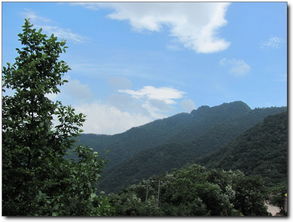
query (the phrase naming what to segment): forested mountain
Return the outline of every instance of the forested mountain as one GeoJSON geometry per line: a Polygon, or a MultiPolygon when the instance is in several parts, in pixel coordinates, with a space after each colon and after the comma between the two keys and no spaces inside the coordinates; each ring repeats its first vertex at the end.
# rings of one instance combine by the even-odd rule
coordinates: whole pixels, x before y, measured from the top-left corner
{"type": "Polygon", "coordinates": [[[139,127],[135,127],[123,133],[110,136],[108,135],[82,134],[78,139],[78,144],[82,144],[87,145],[93,148],[101,154],[108,162],[106,167],[107,169],[124,161],[131,157],[135,154],[143,150],[158,146],[165,143],[177,134],[182,130],[188,125],[190,125],[190,121],[192,120],[191,115],[186,113],[181,113],[162,120],[157,120],[139,127]]]}
{"type": "Polygon", "coordinates": [[[243,134],[223,148],[198,162],[212,168],[220,168],[228,170],[231,169],[233,170],[238,169],[248,175],[261,175],[265,180],[268,185],[274,185],[282,183],[286,184],[287,182],[288,138],[288,120],[287,111],[273,116],[266,117],[263,122],[258,124],[252,128],[248,130],[243,134]]]}
{"type": "Polygon", "coordinates": [[[174,141],[179,143],[193,140],[193,136],[201,135],[203,134],[214,125],[218,123],[224,123],[224,122],[234,118],[240,117],[250,112],[251,110],[244,102],[232,102],[213,107],[203,106],[191,112],[190,114],[186,113],[182,113],[163,119],[157,120],[139,127],[135,127],[123,133],[111,136],[103,135],[85,134],[80,136],[78,143],[90,146],[101,153],[109,162],[107,167],[110,168],[128,159],[138,152],[158,146],[163,144],[170,143],[174,141]]]}
{"type": "Polygon", "coordinates": [[[79,139],[79,143],[90,146],[101,153],[108,161],[107,167],[101,179],[100,188],[106,191],[116,191],[130,184],[138,182],[142,179],[168,171],[172,169],[181,167],[187,163],[195,162],[199,158],[221,148],[249,128],[260,122],[267,116],[285,111],[285,107],[280,108],[272,107],[274,108],[251,109],[245,103],[237,101],[238,102],[226,103],[213,107],[203,106],[193,111],[189,114],[183,113],[164,119],[155,121],[148,124],[130,129],[124,133],[111,136],[101,135],[82,135],[79,139]]]}
{"type": "MultiPolygon", "coordinates": [[[[264,216],[268,215],[264,201],[269,201],[281,208],[281,215],[286,215],[284,194],[287,193],[286,185],[288,181],[287,176],[288,117],[286,111],[265,118],[262,122],[247,130],[223,148],[205,158],[201,159],[199,162],[213,169],[209,169],[195,164],[189,165],[182,168],[170,171],[164,175],[160,175],[154,170],[149,169],[152,173],[157,175],[129,186],[118,193],[110,194],[110,201],[115,207],[114,215],[127,216],[205,216],[209,215],[226,216],[264,216]]],[[[169,163],[173,161],[177,162],[177,153],[164,153],[170,156],[169,163]]],[[[145,164],[139,163],[144,159],[139,159],[137,164],[142,166],[143,171],[137,170],[136,176],[146,171],[144,168],[145,164]]],[[[157,159],[153,159],[154,167],[157,171],[162,164],[158,163],[157,159]]],[[[181,148],[173,144],[168,147],[174,150],[181,148]]],[[[120,175],[115,175],[123,177],[123,171],[120,175]]],[[[135,169],[133,165],[129,168],[135,169]]],[[[132,174],[136,171],[130,171],[132,174]]]]}

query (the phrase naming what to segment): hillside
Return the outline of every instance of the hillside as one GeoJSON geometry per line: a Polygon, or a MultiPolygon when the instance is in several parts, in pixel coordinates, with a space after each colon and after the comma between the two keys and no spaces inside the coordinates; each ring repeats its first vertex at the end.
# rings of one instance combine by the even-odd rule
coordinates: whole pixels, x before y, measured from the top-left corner
{"type": "Polygon", "coordinates": [[[265,118],[263,122],[248,130],[247,131],[225,147],[198,162],[208,167],[215,168],[220,168],[228,170],[231,169],[233,170],[238,169],[249,175],[260,175],[265,178],[267,185],[274,185],[280,183],[287,183],[288,138],[288,120],[287,111],[279,114],[265,118]]]}
{"type": "Polygon", "coordinates": [[[174,168],[182,167],[184,164],[193,162],[197,159],[214,151],[222,147],[238,136],[246,130],[262,120],[267,116],[284,111],[287,108],[273,108],[250,109],[248,105],[242,102],[238,102],[226,103],[213,107],[204,106],[192,111],[190,114],[183,113],[164,119],[155,121],[142,126],[133,128],[123,133],[111,136],[101,135],[82,135],[79,142],[92,147],[103,155],[108,162],[101,179],[100,188],[108,192],[118,190],[129,184],[135,183],[144,178],[157,174],[164,173],[174,168]]]}
{"type": "Polygon", "coordinates": [[[280,110],[284,110],[284,108],[272,108],[256,110],[251,110],[248,105],[242,102],[232,102],[213,107],[203,106],[189,113],[182,113],[163,119],[157,120],[139,127],[135,127],[123,133],[110,136],[108,135],[82,134],[77,140],[77,144],[81,144],[89,146],[93,148],[97,151],[107,160],[108,160],[107,169],[112,167],[128,159],[141,151],[159,146],[168,143],[179,143],[192,141],[194,138],[203,134],[213,126],[216,124],[222,124],[231,120],[232,119],[237,119],[237,117],[240,121],[242,116],[251,116],[247,119],[246,119],[248,127],[259,121],[267,115],[280,112],[280,110]]]}
{"type": "Polygon", "coordinates": [[[236,101],[238,102],[226,103],[213,107],[203,106],[191,112],[190,114],[186,113],[181,113],[164,119],[160,119],[138,127],[135,127],[123,133],[110,136],[106,135],[83,134],[78,139],[77,143],[89,146],[93,148],[101,154],[108,162],[106,170],[130,158],[141,151],[159,146],[167,143],[171,143],[174,141],[177,143],[192,141],[194,137],[204,134],[209,128],[218,123],[223,123],[230,120],[232,118],[240,117],[248,113],[251,109],[245,103],[236,101]]]}
{"type": "MultiPolygon", "coordinates": [[[[204,115],[207,122],[200,127],[200,124],[192,126],[194,130],[184,131],[179,134],[167,143],[141,152],[135,155],[131,158],[114,167],[107,171],[101,179],[100,188],[108,192],[111,191],[117,191],[130,184],[136,183],[143,179],[147,178],[153,175],[162,174],[173,169],[181,167],[188,163],[194,163],[198,159],[215,151],[223,147],[242,133],[259,122],[260,122],[268,115],[283,111],[283,108],[267,108],[265,109],[259,109],[251,110],[244,114],[238,116],[232,112],[234,116],[221,119],[219,113],[212,113],[219,119],[213,118],[207,111],[203,112],[199,108],[199,115],[203,116],[204,115]],[[198,128],[203,130],[199,132],[198,128]]],[[[227,116],[229,109],[225,109],[228,111],[221,116],[227,116]]],[[[194,110],[192,114],[196,117],[197,114],[194,110]]]]}
{"type": "Polygon", "coordinates": [[[158,146],[165,143],[189,125],[191,125],[192,117],[190,114],[185,113],[181,113],[165,119],[157,120],[139,127],[135,127],[123,133],[110,136],[108,135],[82,134],[77,140],[77,144],[81,144],[89,146],[93,148],[101,154],[108,162],[106,168],[106,170],[128,159],[138,152],[154,147],[158,146]]]}

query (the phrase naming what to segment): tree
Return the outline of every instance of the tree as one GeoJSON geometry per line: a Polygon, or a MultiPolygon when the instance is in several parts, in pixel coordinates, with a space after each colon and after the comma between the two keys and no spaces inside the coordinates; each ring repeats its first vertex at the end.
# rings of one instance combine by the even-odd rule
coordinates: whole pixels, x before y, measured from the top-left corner
{"type": "Polygon", "coordinates": [[[7,63],[2,72],[3,85],[2,90],[4,94],[6,89],[10,89],[15,93],[2,96],[2,125],[3,145],[2,180],[3,214],[8,216],[39,215],[45,216],[50,215],[56,216],[83,215],[87,216],[107,214],[109,207],[106,200],[96,195],[96,186],[103,163],[96,152],[86,147],[80,146],[74,147],[75,158],[68,158],[68,153],[73,146],[75,137],[81,132],[81,127],[85,119],[84,114],[76,114],[73,108],[69,106],[63,106],[60,101],[54,102],[48,99],[47,94],[55,94],[60,91],[58,87],[67,82],[62,76],[71,69],[59,56],[66,51],[65,41],[58,41],[54,35],[48,36],[42,33],[41,29],[35,30],[29,20],[25,20],[22,32],[18,36],[23,47],[16,49],[18,54],[13,65],[7,63]]]}
{"type": "Polygon", "coordinates": [[[263,179],[259,176],[246,176],[244,177],[238,177],[234,178],[235,199],[233,203],[235,207],[241,211],[245,216],[268,216],[268,213],[266,208],[264,204],[268,197],[267,191],[264,185],[263,179]]]}
{"type": "Polygon", "coordinates": [[[117,194],[109,195],[110,201],[116,209],[114,214],[117,216],[208,216],[268,216],[265,206],[266,195],[266,191],[262,180],[258,177],[246,176],[240,171],[226,171],[219,169],[215,169],[211,170],[195,164],[194,164],[175,170],[163,176],[155,176],[136,184],[130,186],[117,194]],[[157,204],[158,184],[160,180],[160,205],[157,204]]]}

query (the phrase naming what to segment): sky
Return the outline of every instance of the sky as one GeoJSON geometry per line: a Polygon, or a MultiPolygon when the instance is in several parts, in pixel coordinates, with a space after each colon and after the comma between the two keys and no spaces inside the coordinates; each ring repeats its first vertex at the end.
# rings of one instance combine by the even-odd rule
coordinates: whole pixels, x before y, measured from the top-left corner
{"type": "Polygon", "coordinates": [[[83,128],[85,133],[108,134],[113,135],[154,120],[164,118],[183,112],[189,112],[203,105],[215,106],[227,102],[242,101],[248,104],[251,108],[287,105],[287,3],[258,2],[208,3],[98,3],[25,2],[2,2],[2,64],[13,63],[17,54],[15,48],[21,47],[17,35],[21,30],[25,18],[29,18],[32,24],[47,34],[53,33],[61,40],[66,40],[68,49],[61,57],[72,69],[63,77],[70,81],[60,88],[61,94],[46,95],[53,100],[60,100],[63,104],[73,106],[77,112],[85,113],[87,117],[83,128]]]}

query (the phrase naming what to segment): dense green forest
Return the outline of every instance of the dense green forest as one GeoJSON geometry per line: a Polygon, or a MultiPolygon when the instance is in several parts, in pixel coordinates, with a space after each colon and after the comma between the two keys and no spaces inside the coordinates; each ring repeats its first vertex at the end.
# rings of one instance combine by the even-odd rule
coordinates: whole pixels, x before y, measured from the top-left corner
{"type": "Polygon", "coordinates": [[[86,117],[82,114],[76,114],[72,106],[65,106],[59,101],[51,101],[46,95],[59,93],[59,87],[68,81],[62,78],[70,68],[59,56],[67,49],[65,41],[59,41],[54,35],[48,36],[33,27],[29,20],[25,20],[22,31],[18,36],[22,47],[16,49],[18,54],[13,64],[7,64],[2,71],[2,137],[2,212],[4,216],[268,216],[265,201],[281,207],[281,215],[286,215],[285,198],[287,191],[287,172],[288,120],[286,107],[277,107],[252,109],[246,104],[240,101],[228,103],[213,107],[203,106],[189,113],[183,113],[164,119],[158,120],[113,136],[88,134],[80,135],[82,125],[86,117]],[[13,90],[12,94],[6,93],[6,89],[13,90]]]}
{"type": "MultiPolygon", "coordinates": [[[[269,200],[280,207],[284,211],[285,194],[287,193],[287,170],[288,124],[287,111],[276,115],[266,117],[263,121],[245,132],[228,145],[213,154],[198,161],[213,169],[209,169],[196,165],[192,165],[184,167],[179,170],[174,170],[163,176],[154,176],[135,185],[132,185],[117,194],[111,194],[112,201],[119,215],[171,215],[175,216],[210,215],[268,215],[263,204],[265,200],[269,200]]],[[[173,157],[172,161],[176,161],[176,153],[168,153],[173,157]]],[[[152,174],[157,174],[154,170],[152,174]]],[[[140,171],[135,175],[139,175],[140,171]]]]}
{"type": "Polygon", "coordinates": [[[288,161],[288,154],[287,150],[288,146],[288,115],[286,111],[282,113],[267,117],[263,122],[258,124],[247,131],[225,147],[199,161],[199,163],[211,168],[220,168],[228,170],[231,169],[233,170],[238,169],[248,175],[261,175],[265,180],[267,185],[270,186],[276,185],[282,183],[287,183],[288,161]]]}
{"type": "Polygon", "coordinates": [[[107,166],[103,173],[99,187],[106,192],[110,192],[117,191],[130,184],[136,183],[153,175],[164,173],[172,169],[181,167],[188,163],[194,163],[199,159],[221,148],[230,142],[246,130],[263,120],[266,116],[271,115],[285,111],[285,107],[280,108],[276,107],[256,109],[250,109],[248,105],[242,102],[238,101],[237,102],[225,103],[221,105],[213,107],[203,106],[193,111],[189,114],[185,113],[180,114],[164,119],[155,121],[137,128],[133,128],[126,132],[118,135],[111,136],[81,135],[79,144],[88,145],[100,153],[107,161],[107,166]],[[125,154],[119,156],[120,152],[125,154]],[[102,148],[108,151],[103,152],[102,148]]]}
{"type": "Polygon", "coordinates": [[[210,170],[198,165],[191,165],[179,170],[175,170],[163,176],[157,176],[143,181],[138,184],[130,186],[117,194],[110,194],[110,203],[113,204],[115,209],[114,214],[125,216],[249,216],[268,216],[264,203],[267,198],[267,192],[261,177],[245,176],[239,171],[210,170]]]}
{"type": "MultiPolygon", "coordinates": [[[[139,127],[135,127],[123,133],[111,136],[107,135],[83,134],[78,138],[78,144],[88,145],[100,153],[108,162],[106,170],[125,161],[142,151],[158,147],[158,146],[173,143],[187,144],[191,147],[200,137],[219,132],[226,133],[227,139],[220,142],[229,142],[231,138],[234,138],[257,123],[263,120],[266,116],[275,114],[286,110],[286,107],[276,107],[255,109],[251,110],[249,106],[241,101],[226,103],[213,107],[203,106],[189,113],[182,113],[163,119],[157,120],[139,127]],[[124,152],[126,148],[128,152],[124,152]]],[[[198,150],[205,152],[206,149],[214,149],[206,146],[198,150]]],[[[221,140],[222,135],[218,137],[221,140]]]]}

